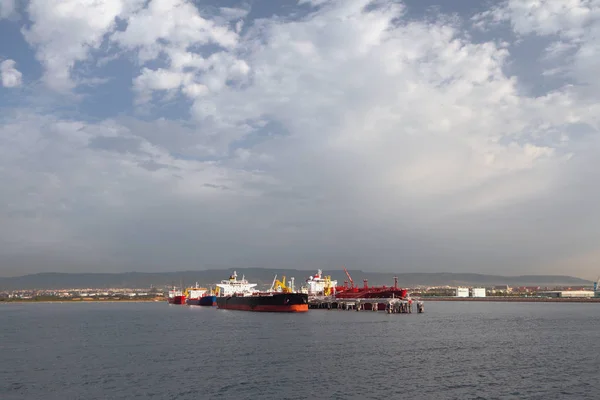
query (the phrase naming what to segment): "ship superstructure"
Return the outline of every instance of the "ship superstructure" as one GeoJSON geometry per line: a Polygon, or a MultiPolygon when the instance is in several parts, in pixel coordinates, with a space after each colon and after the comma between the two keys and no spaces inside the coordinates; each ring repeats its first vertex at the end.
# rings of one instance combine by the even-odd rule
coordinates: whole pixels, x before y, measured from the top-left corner
{"type": "Polygon", "coordinates": [[[188,300],[197,300],[208,292],[208,288],[199,287],[198,283],[196,282],[195,286],[186,288],[184,294],[188,300]]]}
{"type": "Polygon", "coordinates": [[[188,305],[195,306],[211,306],[216,305],[216,299],[215,295],[213,291],[203,287],[199,287],[197,282],[195,287],[191,287],[186,289],[184,293],[186,296],[186,301],[188,305]]]}
{"type": "Polygon", "coordinates": [[[336,292],[337,280],[331,280],[331,276],[323,276],[321,268],[317,272],[315,275],[311,275],[306,281],[306,285],[302,291],[310,297],[333,296],[336,292]]]}
{"type": "Polygon", "coordinates": [[[243,275],[242,280],[237,280],[237,274],[235,270],[231,276],[227,280],[223,280],[218,284],[216,284],[217,290],[217,297],[221,297],[235,295],[248,295],[252,294],[255,290],[253,289],[258,285],[255,283],[249,283],[243,275]]]}

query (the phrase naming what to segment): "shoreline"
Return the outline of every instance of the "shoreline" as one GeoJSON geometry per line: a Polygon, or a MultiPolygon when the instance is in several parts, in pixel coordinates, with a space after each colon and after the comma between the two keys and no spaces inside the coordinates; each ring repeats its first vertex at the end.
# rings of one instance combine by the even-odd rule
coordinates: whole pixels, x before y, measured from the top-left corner
{"type": "Polygon", "coordinates": [[[151,299],[145,300],[141,300],[136,300],[38,300],[40,301],[32,300],[18,300],[0,301],[0,305],[3,304],[26,304],[59,303],[71,303],[75,304],[84,303],[155,303],[166,302],[166,300],[157,300],[151,299]]]}
{"type": "MultiPolygon", "coordinates": [[[[547,298],[525,297],[495,297],[490,296],[486,297],[475,298],[469,297],[416,297],[412,299],[425,302],[433,301],[460,302],[516,302],[539,303],[596,303],[600,304],[600,298],[547,298]]],[[[160,303],[164,302],[168,304],[167,299],[140,299],[132,300],[125,299],[121,300],[33,300],[14,300],[0,301],[0,305],[5,304],[30,304],[69,303],[73,304],[86,303],[160,303]]]]}
{"type": "Polygon", "coordinates": [[[482,297],[478,298],[466,297],[419,297],[419,300],[424,302],[433,301],[452,301],[475,302],[546,302],[569,303],[600,303],[600,298],[550,298],[528,297],[491,297],[482,297]]]}

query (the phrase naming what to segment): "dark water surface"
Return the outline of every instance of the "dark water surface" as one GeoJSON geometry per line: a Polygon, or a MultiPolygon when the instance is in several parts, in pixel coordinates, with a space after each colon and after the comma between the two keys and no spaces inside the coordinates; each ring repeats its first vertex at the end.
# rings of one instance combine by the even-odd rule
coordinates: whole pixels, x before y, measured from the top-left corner
{"type": "Polygon", "coordinates": [[[212,399],[495,399],[600,399],[600,304],[427,302],[425,313],[407,315],[365,311],[312,310],[303,314],[267,314],[170,305],[162,303],[6,304],[0,305],[0,399],[212,399]]]}

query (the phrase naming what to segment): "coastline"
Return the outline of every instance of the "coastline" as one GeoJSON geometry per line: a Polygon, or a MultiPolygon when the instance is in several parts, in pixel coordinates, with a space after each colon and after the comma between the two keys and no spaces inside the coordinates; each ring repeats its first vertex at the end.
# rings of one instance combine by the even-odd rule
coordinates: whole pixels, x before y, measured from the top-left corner
{"type": "Polygon", "coordinates": [[[144,299],[138,299],[134,300],[16,300],[0,301],[0,305],[3,304],[28,304],[57,303],[71,303],[75,304],[82,303],[141,303],[166,302],[166,300],[144,299]]]}
{"type": "Polygon", "coordinates": [[[600,298],[552,298],[530,297],[517,297],[490,296],[486,297],[475,298],[471,297],[419,297],[419,300],[426,302],[431,301],[452,301],[475,302],[547,302],[570,303],[600,303],[600,298]]]}
{"type": "MultiPolygon", "coordinates": [[[[547,298],[525,297],[497,297],[489,296],[480,298],[464,297],[417,297],[413,298],[425,302],[434,301],[465,302],[503,302],[556,303],[596,303],[600,304],[600,298],[547,298]]],[[[0,301],[0,304],[37,304],[60,303],[140,303],[155,303],[168,302],[164,299],[139,299],[131,300],[127,299],[117,300],[56,300],[10,300],[0,301]]]]}

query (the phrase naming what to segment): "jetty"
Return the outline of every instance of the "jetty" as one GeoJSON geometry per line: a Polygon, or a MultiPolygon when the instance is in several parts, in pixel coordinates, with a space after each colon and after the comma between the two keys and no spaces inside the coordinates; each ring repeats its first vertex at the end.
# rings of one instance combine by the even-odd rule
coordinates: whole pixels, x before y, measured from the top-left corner
{"type": "Polygon", "coordinates": [[[424,303],[420,300],[393,298],[349,298],[343,299],[332,297],[314,297],[309,300],[309,309],[319,309],[347,311],[351,310],[356,311],[384,311],[391,314],[410,314],[414,312],[419,313],[424,313],[424,303]]]}

